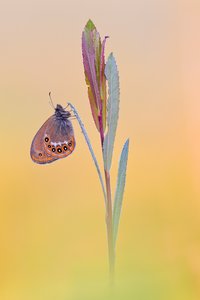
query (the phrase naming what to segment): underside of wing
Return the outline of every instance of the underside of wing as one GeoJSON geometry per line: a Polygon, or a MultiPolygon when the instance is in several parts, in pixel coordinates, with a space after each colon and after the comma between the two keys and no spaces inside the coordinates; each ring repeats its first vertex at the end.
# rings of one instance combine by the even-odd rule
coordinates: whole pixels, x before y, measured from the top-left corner
{"type": "Polygon", "coordinates": [[[31,148],[31,157],[33,161],[37,163],[42,164],[50,163],[58,159],[63,158],[71,154],[75,147],[75,141],[72,124],[69,120],[63,121],[57,120],[54,115],[48,119],[39,130],[35,136],[32,143],[31,148]]]}
{"type": "Polygon", "coordinates": [[[58,159],[54,157],[53,157],[45,152],[44,145],[44,140],[45,132],[52,122],[53,118],[53,116],[46,121],[38,131],[35,136],[32,142],[30,152],[31,157],[33,161],[40,164],[44,164],[52,162],[58,159]]]}
{"type": "Polygon", "coordinates": [[[44,145],[46,153],[52,155],[53,157],[60,158],[66,157],[72,153],[75,147],[75,141],[72,124],[68,119],[67,121],[63,122],[56,122],[53,131],[52,128],[48,128],[45,134],[45,139],[44,137],[45,145],[44,145]]]}

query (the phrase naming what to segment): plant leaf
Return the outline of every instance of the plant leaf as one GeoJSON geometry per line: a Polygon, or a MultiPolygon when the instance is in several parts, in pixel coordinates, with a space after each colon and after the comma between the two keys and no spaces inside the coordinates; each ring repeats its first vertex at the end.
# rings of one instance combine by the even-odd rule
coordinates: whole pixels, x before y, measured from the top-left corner
{"type": "Polygon", "coordinates": [[[107,36],[103,39],[101,50],[100,68],[100,92],[102,103],[102,112],[103,128],[105,132],[106,126],[106,111],[107,99],[106,84],[105,67],[105,47],[106,39],[109,37],[107,36]]]}
{"type": "Polygon", "coordinates": [[[86,25],[84,30],[82,34],[82,52],[84,68],[86,83],[88,86],[88,94],[93,117],[97,128],[99,131],[99,121],[98,117],[100,110],[101,102],[99,88],[97,79],[96,68],[96,55],[97,49],[101,46],[99,34],[91,20],[89,20],[86,25]]]}
{"type": "Polygon", "coordinates": [[[89,19],[85,27],[90,30],[93,31],[91,30],[95,29],[95,26],[91,19],[89,19]]]}
{"type": "Polygon", "coordinates": [[[121,153],[118,170],[118,174],[117,181],[115,196],[114,200],[113,217],[113,244],[115,248],[117,236],[119,223],[122,205],[124,190],[126,178],[126,173],[128,156],[129,144],[129,138],[125,143],[121,153]]]}
{"type": "Polygon", "coordinates": [[[105,60],[104,56],[106,36],[101,44],[101,38],[95,26],[91,20],[89,20],[86,25],[82,34],[82,52],[84,68],[85,76],[86,83],[88,87],[88,95],[90,103],[92,113],[95,124],[99,132],[102,125],[103,131],[105,131],[106,125],[106,80],[104,72],[105,64],[105,60]]]}
{"type": "Polygon", "coordinates": [[[105,68],[105,74],[108,81],[108,95],[109,93],[107,108],[107,121],[108,129],[104,142],[103,147],[104,167],[106,171],[109,171],[111,166],[114,143],[116,132],[118,119],[119,109],[119,78],[118,71],[115,59],[112,53],[111,53],[108,58],[105,68]]]}
{"type": "Polygon", "coordinates": [[[98,130],[99,132],[99,124],[98,113],[98,109],[95,101],[94,94],[92,91],[92,89],[88,79],[85,73],[85,80],[88,87],[88,96],[90,104],[92,114],[96,127],[98,130]]]}

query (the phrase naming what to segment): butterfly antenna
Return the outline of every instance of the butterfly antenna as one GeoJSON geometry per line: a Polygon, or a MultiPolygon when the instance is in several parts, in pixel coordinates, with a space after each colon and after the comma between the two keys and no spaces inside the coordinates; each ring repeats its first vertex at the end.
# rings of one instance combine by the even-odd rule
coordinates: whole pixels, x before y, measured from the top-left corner
{"type": "Polygon", "coordinates": [[[51,92],[49,92],[49,96],[50,100],[49,102],[51,106],[55,109],[55,107],[51,97],[51,92]]]}

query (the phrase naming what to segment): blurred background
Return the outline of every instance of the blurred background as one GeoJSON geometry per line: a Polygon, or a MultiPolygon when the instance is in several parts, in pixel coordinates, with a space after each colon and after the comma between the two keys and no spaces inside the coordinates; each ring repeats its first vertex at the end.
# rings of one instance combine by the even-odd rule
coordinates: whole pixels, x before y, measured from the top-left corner
{"type": "Polygon", "coordinates": [[[0,299],[5,300],[80,300],[88,299],[193,300],[200,299],[200,103],[200,2],[196,0],[136,0],[112,1],[23,0],[15,1],[1,1],[0,20],[0,64],[1,124],[0,227],[0,299]],[[47,94],[51,91],[54,102],[65,106],[67,100],[75,105],[81,116],[102,166],[99,138],[92,120],[84,77],[81,50],[81,32],[90,17],[103,37],[109,35],[106,47],[106,57],[113,51],[119,68],[121,92],[120,115],[114,153],[112,173],[112,189],[114,194],[119,156],[125,139],[130,136],[130,148],[125,195],[117,245],[116,284],[113,290],[108,290],[108,267],[106,233],[103,197],[95,168],[77,122],[73,121],[77,145],[73,155],[49,165],[36,165],[31,161],[29,153],[33,136],[46,119],[53,113],[47,94]]]}

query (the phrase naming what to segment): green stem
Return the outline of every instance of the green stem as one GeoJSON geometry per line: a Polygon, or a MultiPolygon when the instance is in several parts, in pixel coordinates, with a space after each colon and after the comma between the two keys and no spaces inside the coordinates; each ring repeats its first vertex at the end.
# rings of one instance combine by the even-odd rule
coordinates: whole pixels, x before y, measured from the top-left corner
{"type": "Polygon", "coordinates": [[[105,170],[106,191],[107,195],[106,210],[106,218],[107,232],[108,246],[109,262],[110,280],[111,284],[113,283],[114,279],[114,273],[115,257],[114,248],[113,237],[113,233],[112,214],[112,204],[111,191],[110,178],[110,174],[109,172],[105,170]]]}
{"type": "MultiPolygon", "coordinates": [[[[113,234],[112,207],[111,187],[110,180],[110,173],[104,169],[106,186],[106,221],[107,233],[108,247],[109,265],[110,279],[110,283],[113,284],[114,280],[114,272],[115,258],[114,247],[113,238],[113,234]]],[[[102,115],[102,111],[99,116],[100,134],[101,143],[102,149],[102,155],[103,153],[104,135],[103,124],[102,115]]]]}
{"type": "Polygon", "coordinates": [[[105,204],[106,206],[106,194],[104,184],[101,173],[97,160],[95,155],[90,141],[88,135],[86,131],[83,123],[75,107],[70,103],[67,104],[71,107],[71,108],[74,113],[75,116],[78,121],[87,144],[92,157],[98,174],[100,181],[102,189],[104,196],[105,204]]]}
{"type": "MultiPolygon", "coordinates": [[[[112,208],[111,188],[110,179],[110,175],[109,171],[104,170],[105,173],[106,191],[105,190],[104,184],[99,166],[88,136],[84,126],[76,109],[71,103],[68,103],[77,119],[81,128],[82,132],[84,136],[89,149],[96,167],[97,171],[101,184],[104,196],[105,203],[106,209],[106,221],[107,233],[108,247],[109,263],[110,279],[110,283],[112,284],[114,280],[114,271],[115,259],[114,244],[113,239],[112,208]]],[[[99,119],[100,123],[100,136],[101,140],[102,152],[103,153],[104,132],[103,131],[102,120],[101,118],[99,119]]]]}

